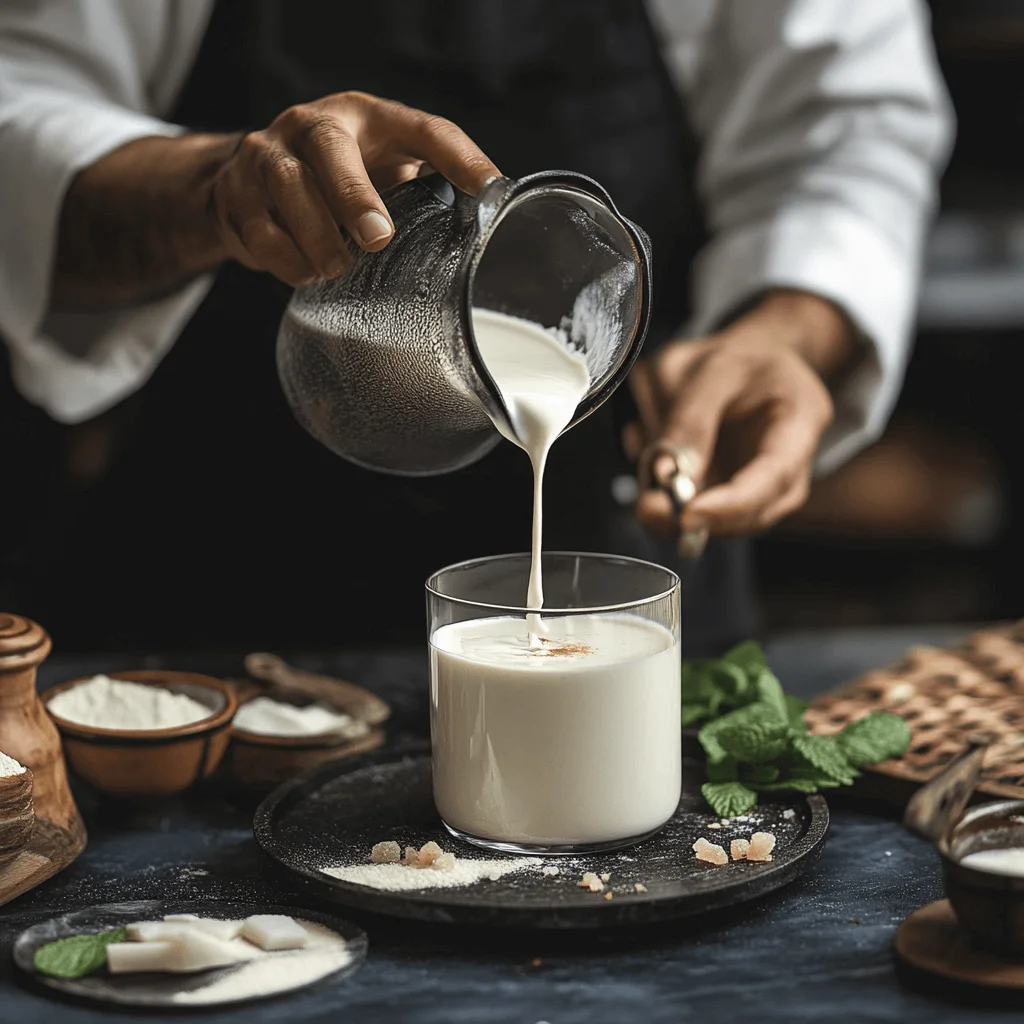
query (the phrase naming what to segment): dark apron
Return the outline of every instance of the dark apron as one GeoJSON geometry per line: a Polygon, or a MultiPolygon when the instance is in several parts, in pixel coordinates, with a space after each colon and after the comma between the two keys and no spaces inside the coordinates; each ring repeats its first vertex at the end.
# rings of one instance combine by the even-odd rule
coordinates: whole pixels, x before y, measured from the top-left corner
{"type": "MultiPolygon", "coordinates": [[[[76,624],[82,635],[137,646],[335,646],[423,639],[423,579],[445,563],[528,546],[531,496],[530,468],[525,453],[505,443],[474,467],[443,477],[413,480],[371,473],[341,461],[302,432],[285,405],[274,368],[274,340],[289,290],[270,278],[230,264],[144,390],[125,409],[132,419],[127,446],[84,514],[72,556],[82,581],[76,624]]],[[[350,88],[388,97],[453,119],[512,177],[549,167],[579,170],[603,182],[625,213],[651,233],[655,255],[655,320],[649,345],[665,340],[687,317],[689,265],[701,238],[691,190],[693,143],[640,0],[377,0],[365,4],[330,0],[220,0],[172,120],[192,128],[225,131],[263,127],[289,105],[350,88]]],[[[554,446],[545,483],[545,547],[618,551],[680,567],[671,547],[655,543],[611,497],[611,478],[630,471],[618,445],[619,428],[630,412],[625,388],[620,395],[554,446]]],[[[712,544],[698,569],[685,568],[685,638],[691,653],[719,647],[753,629],[744,547],[712,544]]]]}

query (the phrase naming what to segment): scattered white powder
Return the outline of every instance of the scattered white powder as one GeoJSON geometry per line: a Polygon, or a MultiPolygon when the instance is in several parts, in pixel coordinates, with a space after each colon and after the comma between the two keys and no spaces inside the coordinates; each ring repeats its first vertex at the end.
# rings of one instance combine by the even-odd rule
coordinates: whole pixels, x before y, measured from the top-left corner
{"type": "Polygon", "coordinates": [[[98,675],[56,695],[47,702],[48,711],[68,721],[92,727],[127,730],[155,730],[173,728],[195,723],[214,714],[212,709],[185,694],[175,693],[161,686],[112,679],[104,675],[98,675]]]}
{"type": "Polygon", "coordinates": [[[178,1004],[209,1005],[267,996],[311,983],[340,969],[352,960],[344,939],[332,930],[316,923],[300,920],[299,924],[310,934],[309,944],[303,949],[259,954],[238,967],[218,971],[207,986],[174,994],[173,1001],[178,1004]]]}
{"type": "Polygon", "coordinates": [[[525,857],[503,860],[483,860],[457,859],[449,869],[441,871],[430,868],[412,868],[404,864],[378,863],[322,868],[323,873],[340,880],[386,891],[411,891],[430,888],[454,888],[467,886],[483,880],[495,881],[504,876],[527,868],[540,866],[534,858],[525,857]]]}
{"type": "Polygon", "coordinates": [[[23,774],[26,770],[25,766],[21,765],[16,759],[0,752],[0,777],[8,777],[23,774]]]}
{"type": "Polygon", "coordinates": [[[321,703],[301,707],[267,697],[257,697],[241,706],[234,719],[234,724],[237,728],[260,735],[295,736],[317,735],[336,731],[352,738],[366,734],[369,728],[366,724],[321,703]]]}

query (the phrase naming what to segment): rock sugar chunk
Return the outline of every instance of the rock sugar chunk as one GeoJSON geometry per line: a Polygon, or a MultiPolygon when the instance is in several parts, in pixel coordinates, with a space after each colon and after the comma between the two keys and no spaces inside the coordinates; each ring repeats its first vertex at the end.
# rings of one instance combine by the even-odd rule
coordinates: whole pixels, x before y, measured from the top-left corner
{"type": "Polygon", "coordinates": [[[776,836],[769,832],[755,832],[751,837],[746,857],[748,861],[768,862],[772,860],[772,852],[776,844],[776,836]]]}
{"type": "Polygon", "coordinates": [[[697,860],[713,864],[719,866],[729,863],[729,857],[722,846],[708,842],[705,838],[701,837],[693,844],[692,848],[696,856],[697,860]]]}
{"type": "Polygon", "coordinates": [[[370,859],[371,863],[383,864],[386,863],[399,863],[401,860],[401,850],[398,843],[394,841],[386,841],[375,844],[371,850],[370,859]]]}
{"type": "Polygon", "coordinates": [[[733,860],[736,861],[746,859],[749,851],[750,844],[748,840],[744,839],[733,839],[730,844],[730,852],[733,860]]]}

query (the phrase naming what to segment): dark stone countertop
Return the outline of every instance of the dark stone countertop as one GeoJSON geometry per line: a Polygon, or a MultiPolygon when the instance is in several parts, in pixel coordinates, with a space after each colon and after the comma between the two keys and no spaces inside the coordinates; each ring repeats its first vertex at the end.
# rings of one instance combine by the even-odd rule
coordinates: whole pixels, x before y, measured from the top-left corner
{"type": "MultiPolygon", "coordinates": [[[[618,1024],[625,1021],[792,1022],[806,1021],[947,1022],[1018,1016],[1014,1011],[961,1006],[935,994],[912,991],[898,981],[890,948],[894,928],[910,911],[943,895],[938,861],[932,847],[905,831],[894,818],[836,805],[825,854],[801,881],[769,898],[733,910],[640,932],[601,934],[467,932],[375,919],[359,919],[370,934],[370,956],[362,969],[348,981],[287,998],[214,1013],[161,1016],[164,1021],[207,1019],[261,1022],[395,1022],[399,1024],[618,1024]]],[[[80,793],[90,832],[90,846],[70,869],[0,910],[0,1021],[37,1024],[90,1022],[123,1015],[80,1004],[61,1003],[24,985],[14,974],[9,945],[22,928],[49,915],[98,903],[159,896],[306,903],[271,877],[250,834],[251,809],[209,792],[133,814],[80,793]]],[[[770,646],[769,659],[789,690],[806,696],[896,657],[911,643],[952,641],[963,628],[809,634],[782,639],[770,646]]],[[[396,706],[396,731],[421,733],[426,729],[425,658],[417,653],[295,658],[298,664],[335,671],[377,690],[396,706]]],[[[139,660],[98,657],[50,660],[41,670],[41,686],[90,671],[139,667],[139,660]]],[[[170,666],[228,674],[238,671],[238,658],[149,659],[148,667],[170,666]]]]}

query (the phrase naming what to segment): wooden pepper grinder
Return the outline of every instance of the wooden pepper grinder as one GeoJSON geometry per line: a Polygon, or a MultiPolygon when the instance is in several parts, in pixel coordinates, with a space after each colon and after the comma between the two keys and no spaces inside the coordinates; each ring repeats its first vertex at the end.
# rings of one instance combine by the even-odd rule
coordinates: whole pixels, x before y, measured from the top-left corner
{"type": "Polygon", "coordinates": [[[27,844],[18,855],[0,866],[0,905],[49,877],[73,861],[85,846],[87,837],[83,821],[70,791],[60,738],[36,691],[36,670],[52,649],[50,637],[38,624],[22,617],[0,612],[0,750],[18,761],[33,773],[32,793],[35,812],[35,824],[27,844]]]}

